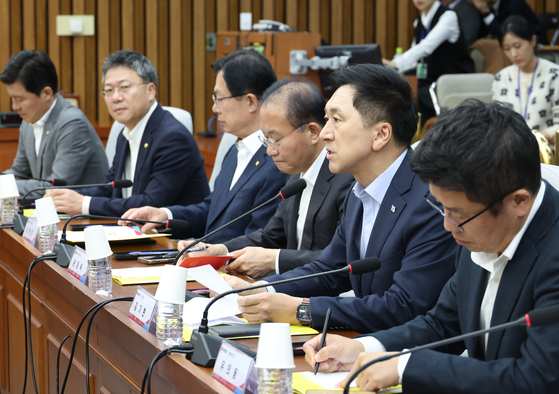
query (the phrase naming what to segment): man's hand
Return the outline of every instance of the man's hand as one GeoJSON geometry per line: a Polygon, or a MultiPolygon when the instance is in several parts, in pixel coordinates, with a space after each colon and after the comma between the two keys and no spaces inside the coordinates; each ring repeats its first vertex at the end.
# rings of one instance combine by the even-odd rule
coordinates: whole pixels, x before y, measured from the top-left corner
{"type": "MultiPolygon", "coordinates": [[[[360,389],[364,391],[374,391],[376,392],[381,389],[397,385],[399,378],[397,367],[399,357],[394,357],[392,359],[374,364],[357,376],[357,383],[360,389]]],[[[344,387],[352,374],[363,365],[370,361],[388,354],[393,354],[394,352],[390,353],[372,352],[368,353],[363,351],[358,357],[346,379],[338,383],[338,387],[344,387]]]]}
{"type": "Polygon", "coordinates": [[[71,215],[82,214],[82,205],[84,196],[72,190],[68,189],[47,189],[45,197],[52,197],[54,204],[56,208],[57,212],[61,212],[66,213],[71,215]]]}
{"type": "Polygon", "coordinates": [[[282,293],[267,293],[251,295],[238,298],[239,309],[243,312],[243,316],[250,324],[266,322],[284,322],[292,324],[299,324],[296,315],[297,308],[303,299],[289,296],[282,293]]]}
{"type": "Polygon", "coordinates": [[[271,271],[275,271],[275,264],[277,253],[279,253],[279,249],[267,249],[260,247],[246,247],[231,253],[236,260],[235,260],[225,267],[226,272],[233,274],[239,273],[250,276],[252,278],[260,278],[266,276],[271,271]]]}
{"type": "Polygon", "coordinates": [[[393,67],[391,68],[397,69],[396,63],[390,60],[383,58],[382,60],[382,64],[386,66],[393,67]]]}
{"type": "MultiPolygon", "coordinates": [[[[141,208],[134,208],[127,211],[122,215],[123,218],[130,219],[136,219],[156,221],[164,221],[168,220],[167,214],[164,210],[150,206],[146,206],[141,208]]],[[[153,223],[145,223],[141,228],[142,233],[147,233],[148,231],[160,226],[160,225],[153,223]]],[[[120,225],[127,225],[129,221],[121,220],[117,223],[120,225]]]]}
{"type": "Polygon", "coordinates": [[[364,347],[361,342],[337,335],[332,334],[328,334],[326,338],[324,347],[319,351],[322,333],[304,344],[303,349],[305,352],[305,360],[314,368],[316,362],[320,362],[319,371],[326,372],[345,371],[349,371],[354,363],[357,359],[360,353],[364,352],[364,347]]]}
{"type": "Polygon", "coordinates": [[[484,0],[473,0],[473,4],[478,10],[482,15],[486,14],[490,12],[490,4],[487,3],[494,3],[494,1],[484,0]]]}
{"type": "MultiPolygon", "coordinates": [[[[263,281],[252,283],[248,282],[236,277],[225,275],[224,274],[223,278],[233,289],[244,288],[259,284],[264,283],[263,281]]],[[[267,293],[267,289],[265,287],[240,293],[241,296],[245,296],[263,293],[267,293]]]]}
{"type": "MultiPolygon", "coordinates": [[[[204,250],[189,253],[185,254],[189,257],[212,256],[222,256],[227,254],[228,252],[227,248],[222,244],[208,244],[200,242],[195,245],[191,248],[202,246],[209,246],[209,248],[204,250]]],[[[192,239],[190,240],[183,240],[179,241],[178,246],[178,250],[182,250],[189,245],[195,240],[192,239]]]]}

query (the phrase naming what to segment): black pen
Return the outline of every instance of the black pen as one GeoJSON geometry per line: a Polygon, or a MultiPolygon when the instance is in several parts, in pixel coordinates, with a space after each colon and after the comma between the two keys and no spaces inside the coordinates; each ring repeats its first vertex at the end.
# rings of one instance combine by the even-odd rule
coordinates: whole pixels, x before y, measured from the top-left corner
{"type": "MultiPolygon", "coordinates": [[[[324,347],[326,335],[327,335],[328,328],[331,312],[331,308],[328,308],[325,319],[323,327],[323,331],[319,349],[319,351],[324,347]]],[[[318,371],[320,363],[321,362],[317,362],[315,365],[314,375],[316,375],[318,371]]]]}

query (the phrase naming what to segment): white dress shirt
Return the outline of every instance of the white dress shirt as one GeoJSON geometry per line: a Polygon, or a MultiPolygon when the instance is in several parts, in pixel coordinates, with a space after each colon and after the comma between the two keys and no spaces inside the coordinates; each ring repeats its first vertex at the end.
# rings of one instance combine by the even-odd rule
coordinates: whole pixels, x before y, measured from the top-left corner
{"type": "MultiPolygon", "coordinates": [[[[326,149],[323,149],[308,170],[300,175],[300,179],[304,179],[308,185],[306,187],[302,192],[299,206],[297,224],[297,233],[296,235],[298,243],[297,250],[300,250],[306,220],[312,194],[318,177],[326,156],[326,149]]],[[[276,274],[280,275],[279,262],[279,255],[282,250],[278,250],[275,261],[275,268],[276,274]]]]}
{"type": "Polygon", "coordinates": [[[45,125],[56,103],[57,98],[55,98],[54,102],[45,114],[35,123],[31,124],[34,133],[35,141],[35,149],[36,157],[38,157],[41,142],[45,125]]]}
{"type": "MultiPolygon", "coordinates": [[[[496,253],[490,254],[482,252],[471,252],[471,258],[473,262],[488,271],[488,282],[480,310],[480,329],[485,329],[490,327],[491,318],[498,289],[502,275],[508,261],[513,258],[515,252],[525,232],[542,203],[546,186],[542,180],[540,187],[528,216],[523,226],[500,256],[496,253]]],[[[386,349],[382,343],[373,337],[364,337],[355,339],[364,345],[366,352],[385,352],[386,349]]],[[[399,357],[398,364],[399,384],[402,384],[402,377],[408,362],[411,354],[407,354],[399,357]]],[[[486,349],[486,345],[488,334],[479,338],[483,349],[486,349]]]]}
{"type": "MultiPolygon", "coordinates": [[[[400,72],[404,72],[415,68],[420,60],[430,55],[444,42],[448,40],[451,43],[456,43],[460,35],[460,29],[457,15],[454,11],[446,10],[440,17],[437,23],[421,41],[417,45],[414,38],[411,48],[400,56],[393,59],[393,61],[400,72]]],[[[441,5],[440,1],[436,1],[428,12],[421,14],[421,22],[425,28],[429,28],[433,18],[438,9],[441,5]]],[[[415,28],[417,25],[417,19],[414,23],[415,28]]]]}
{"type": "MultiPolygon", "coordinates": [[[[146,114],[136,125],[131,131],[126,126],[122,133],[128,142],[129,143],[130,153],[126,158],[122,179],[128,179],[133,181],[135,176],[136,164],[141,142],[145,128],[152,114],[158,105],[157,101],[155,101],[146,114]]],[[[89,209],[91,198],[91,196],[84,196],[82,204],[82,214],[89,214],[89,209]]],[[[132,187],[122,189],[122,198],[129,198],[132,193],[132,187]]]]}

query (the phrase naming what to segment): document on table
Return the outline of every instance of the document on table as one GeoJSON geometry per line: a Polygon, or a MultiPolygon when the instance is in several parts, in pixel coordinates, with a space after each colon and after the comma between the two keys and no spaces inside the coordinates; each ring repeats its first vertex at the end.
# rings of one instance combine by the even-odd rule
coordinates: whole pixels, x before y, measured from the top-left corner
{"type": "MultiPolygon", "coordinates": [[[[344,388],[339,388],[334,385],[346,378],[349,372],[342,372],[324,373],[320,372],[316,375],[312,372],[293,373],[293,389],[295,393],[306,393],[307,390],[318,390],[322,389],[327,390],[334,390],[342,392],[344,388]]],[[[402,393],[401,385],[392,387],[380,390],[378,394],[397,393],[402,393]]],[[[356,380],[350,384],[350,391],[360,391],[357,387],[356,380]]]]}
{"type": "MultiPolygon", "coordinates": [[[[167,237],[171,234],[158,234],[154,233],[144,234],[129,226],[104,226],[105,233],[109,242],[120,241],[128,241],[146,239],[158,237],[167,237]]],[[[71,243],[81,243],[85,242],[85,236],[84,231],[67,231],[66,233],[67,241],[71,243]]],[[[58,240],[62,232],[62,231],[58,231],[58,240]]]]}

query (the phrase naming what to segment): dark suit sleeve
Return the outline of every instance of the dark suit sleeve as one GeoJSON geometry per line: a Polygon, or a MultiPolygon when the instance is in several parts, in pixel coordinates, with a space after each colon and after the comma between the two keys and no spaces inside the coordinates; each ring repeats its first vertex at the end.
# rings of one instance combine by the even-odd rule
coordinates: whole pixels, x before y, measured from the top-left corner
{"type": "MultiPolygon", "coordinates": [[[[199,167],[197,159],[200,159],[200,154],[194,149],[184,133],[179,130],[166,130],[166,133],[157,139],[155,150],[148,182],[146,187],[142,193],[133,195],[128,198],[110,198],[111,189],[107,188],[84,189],[84,194],[92,196],[89,213],[106,215],[119,216],[131,208],[146,206],[153,206],[158,207],[170,205],[175,202],[182,191],[182,187],[177,187],[177,182],[181,185],[188,184],[199,167]]],[[[108,182],[114,180],[115,169],[113,164],[107,175],[108,182]]],[[[161,127],[167,126],[162,123],[161,127]]]]}
{"type": "Polygon", "coordinates": [[[195,238],[202,237],[205,233],[208,214],[212,199],[213,193],[212,193],[200,203],[187,206],[186,207],[178,205],[167,207],[171,212],[173,216],[173,219],[187,220],[189,224],[187,231],[173,231],[172,236],[175,238],[185,239],[186,238],[195,238]]]}

